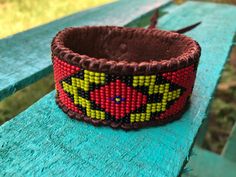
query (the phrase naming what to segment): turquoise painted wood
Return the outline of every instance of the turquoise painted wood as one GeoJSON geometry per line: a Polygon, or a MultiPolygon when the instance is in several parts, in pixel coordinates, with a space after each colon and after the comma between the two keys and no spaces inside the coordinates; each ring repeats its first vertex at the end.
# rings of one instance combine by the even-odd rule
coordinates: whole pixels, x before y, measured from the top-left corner
{"type": "Polygon", "coordinates": [[[233,161],[228,160],[225,158],[214,153],[195,147],[193,149],[193,154],[190,159],[190,160],[187,165],[186,169],[188,169],[187,172],[182,175],[182,177],[235,177],[236,175],[236,163],[231,162],[233,161]]]}
{"type": "Polygon", "coordinates": [[[236,123],[235,123],[230,135],[228,140],[225,146],[224,147],[222,155],[229,160],[233,161],[234,163],[235,161],[235,170],[236,168],[236,123]]]}
{"type": "Polygon", "coordinates": [[[172,123],[165,126],[142,129],[138,131],[134,131],[126,132],[122,130],[114,130],[107,127],[97,127],[73,120],[69,119],[56,105],[54,101],[55,92],[50,93],[17,117],[6,123],[0,127],[0,145],[1,149],[0,154],[0,161],[1,167],[0,176],[92,176],[166,176],[170,177],[179,175],[186,158],[188,158],[190,149],[199,128],[206,115],[207,107],[210,101],[226,59],[232,43],[233,36],[236,30],[236,24],[233,22],[236,17],[236,7],[227,5],[214,4],[208,3],[188,2],[175,9],[169,14],[161,18],[159,26],[164,29],[169,29],[174,30],[201,20],[202,24],[192,31],[186,34],[197,40],[202,45],[202,55],[198,71],[196,83],[193,94],[191,107],[183,116],[181,120],[172,123]]]}
{"type": "Polygon", "coordinates": [[[20,89],[32,83],[46,75],[52,71],[50,56],[50,43],[54,35],[60,30],[66,27],[72,26],[93,25],[118,25],[122,26],[127,25],[131,22],[142,17],[147,13],[170,2],[170,0],[138,0],[132,1],[126,0],[122,0],[117,2],[82,12],[57,20],[53,22],[9,37],[1,40],[0,41],[0,100],[20,89]]]}

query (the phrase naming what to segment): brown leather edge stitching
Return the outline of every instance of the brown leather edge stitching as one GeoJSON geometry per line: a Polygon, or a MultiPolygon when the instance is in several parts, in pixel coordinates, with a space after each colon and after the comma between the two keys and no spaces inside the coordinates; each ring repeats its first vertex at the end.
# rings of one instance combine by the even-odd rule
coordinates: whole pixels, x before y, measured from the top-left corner
{"type": "Polygon", "coordinates": [[[132,28],[111,26],[86,26],[82,27],[74,27],[66,28],[59,32],[57,34],[54,38],[51,45],[52,54],[62,60],[70,64],[89,70],[99,72],[105,72],[108,74],[118,74],[117,71],[122,72],[122,75],[129,75],[131,74],[136,75],[138,74],[147,75],[166,72],[173,71],[183,68],[192,64],[198,64],[200,56],[201,49],[198,43],[189,37],[185,36],[185,35],[172,32],[155,29],[132,28]],[[124,32],[125,37],[130,37],[136,33],[140,33],[143,35],[147,34],[155,36],[164,36],[163,41],[169,38],[174,38],[179,37],[179,39],[186,43],[188,43],[189,47],[186,52],[178,57],[165,60],[157,61],[147,62],[130,62],[118,61],[109,59],[101,58],[96,58],[90,57],[86,55],[81,55],[65,47],[63,41],[67,34],[74,31],[79,30],[82,32],[87,33],[91,30],[95,28],[101,32],[105,32],[107,30],[119,30],[124,32]],[[129,31],[126,35],[125,33],[129,31]]]}

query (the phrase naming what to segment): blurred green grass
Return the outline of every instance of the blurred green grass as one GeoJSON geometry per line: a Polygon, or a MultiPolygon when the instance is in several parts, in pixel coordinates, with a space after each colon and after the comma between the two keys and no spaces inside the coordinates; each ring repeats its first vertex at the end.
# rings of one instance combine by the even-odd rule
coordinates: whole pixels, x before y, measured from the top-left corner
{"type": "Polygon", "coordinates": [[[41,24],[46,23],[69,14],[83,10],[100,5],[106,3],[113,1],[111,0],[68,0],[64,1],[56,0],[0,0],[0,38],[17,33],[41,24]]]}

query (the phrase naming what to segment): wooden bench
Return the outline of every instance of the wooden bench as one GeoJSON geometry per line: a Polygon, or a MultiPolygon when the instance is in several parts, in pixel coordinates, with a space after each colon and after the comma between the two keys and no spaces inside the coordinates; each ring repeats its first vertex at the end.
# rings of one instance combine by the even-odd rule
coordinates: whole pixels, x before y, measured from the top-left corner
{"type": "Polygon", "coordinates": [[[236,30],[236,7],[228,5],[194,2],[187,2],[181,5],[175,5],[168,0],[139,0],[133,1],[123,0],[117,2],[69,16],[39,27],[0,40],[0,100],[8,96],[52,72],[50,56],[50,42],[56,32],[68,26],[100,25],[138,26],[147,24],[147,20],[156,8],[159,8],[163,15],[159,21],[158,27],[167,30],[176,30],[202,20],[201,25],[186,34],[199,42],[202,48],[202,54],[189,110],[185,113],[181,119],[165,126],[144,129],[126,132],[122,130],[114,130],[108,127],[97,127],[70,119],[57,107],[54,100],[55,92],[50,93],[13,119],[0,126],[0,176],[168,176],[177,176],[182,172],[188,176],[236,176],[234,168],[236,163],[235,150],[235,127],[229,142],[224,151],[224,156],[218,156],[194,146],[193,152],[197,152],[196,155],[191,155],[191,148],[200,127],[207,114],[207,110],[222,70],[231,48],[236,30]],[[187,168],[183,170],[185,163],[191,158],[187,168]],[[187,173],[189,168],[194,169],[187,173]]]}

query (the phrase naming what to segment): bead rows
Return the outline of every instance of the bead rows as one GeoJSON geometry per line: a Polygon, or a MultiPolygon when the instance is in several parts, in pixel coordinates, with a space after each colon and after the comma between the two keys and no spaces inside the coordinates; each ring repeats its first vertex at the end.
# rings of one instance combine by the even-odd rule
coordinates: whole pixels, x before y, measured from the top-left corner
{"type": "Polygon", "coordinates": [[[180,111],[185,106],[187,99],[182,97],[188,89],[178,86],[177,83],[191,87],[193,83],[188,80],[195,79],[195,72],[193,71],[194,67],[192,66],[184,68],[181,72],[172,72],[155,75],[143,76],[125,76],[109,75],[104,73],[85,70],[81,69],[81,68],[69,65],[56,57],[54,57],[54,74],[59,101],[68,108],[68,109],[92,119],[104,121],[112,121],[119,123],[129,124],[147,122],[166,119],[170,117],[165,116],[165,112],[173,116],[180,111]],[[183,105],[175,104],[178,101],[183,105]]]}
{"type": "Polygon", "coordinates": [[[59,100],[61,100],[61,101],[68,109],[73,111],[77,113],[82,113],[75,105],[64,91],[60,83],[61,79],[65,78],[69,75],[73,74],[79,71],[81,69],[77,67],[76,67],[65,62],[61,60],[56,57],[53,60],[54,79],[55,81],[55,88],[57,91],[59,100]]]}

